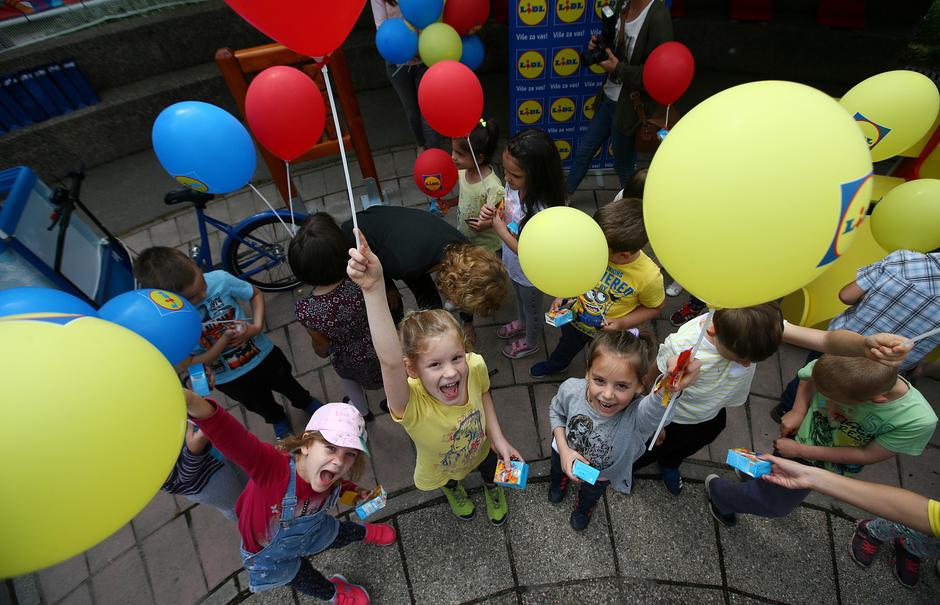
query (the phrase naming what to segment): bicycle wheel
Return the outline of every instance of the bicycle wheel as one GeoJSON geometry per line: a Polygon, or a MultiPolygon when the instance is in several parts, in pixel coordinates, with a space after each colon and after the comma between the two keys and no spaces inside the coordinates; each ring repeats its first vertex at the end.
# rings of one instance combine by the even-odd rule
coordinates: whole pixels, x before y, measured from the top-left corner
{"type": "MultiPolygon", "coordinates": [[[[231,240],[226,253],[223,258],[223,265],[231,274],[252,284],[264,291],[280,291],[292,289],[300,284],[290,268],[287,257],[288,246],[291,240],[289,213],[282,213],[280,218],[269,213],[245,225],[230,236],[231,240]],[[288,229],[281,223],[282,218],[288,229]]],[[[306,219],[305,215],[294,212],[294,222],[297,229],[306,219]]]]}

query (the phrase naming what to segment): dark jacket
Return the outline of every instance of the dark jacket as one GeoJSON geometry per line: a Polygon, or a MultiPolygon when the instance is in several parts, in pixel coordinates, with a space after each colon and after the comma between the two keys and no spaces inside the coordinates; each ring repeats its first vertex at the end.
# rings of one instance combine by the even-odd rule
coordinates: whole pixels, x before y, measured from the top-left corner
{"type": "MultiPolygon", "coordinates": [[[[644,63],[651,52],[659,45],[674,39],[673,28],[669,11],[660,0],[652,0],[647,16],[638,34],[631,59],[627,62],[623,56],[617,56],[620,61],[614,73],[623,83],[612,124],[624,134],[632,134],[638,125],[638,117],[629,93],[634,90],[640,91],[647,114],[651,114],[657,105],[643,89],[642,74],[644,63]]],[[[602,21],[602,38],[609,48],[614,49],[617,22],[627,0],[617,0],[613,16],[602,21]]],[[[603,88],[598,94],[604,95],[603,88]]],[[[602,100],[599,95],[596,102],[602,100]]]]}

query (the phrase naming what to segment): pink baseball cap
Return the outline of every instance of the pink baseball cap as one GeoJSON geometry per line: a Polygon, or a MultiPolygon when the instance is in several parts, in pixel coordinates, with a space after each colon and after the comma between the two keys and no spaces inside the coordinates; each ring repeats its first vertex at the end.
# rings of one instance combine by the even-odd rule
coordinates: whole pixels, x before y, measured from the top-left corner
{"type": "Polygon", "coordinates": [[[367,454],[369,453],[367,446],[367,432],[365,428],[365,421],[356,408],[349,403],[326,403],[316,410],[306,426],[306,431],[318,431],[328,441],[333,445],[360,450],[367,454]]]}

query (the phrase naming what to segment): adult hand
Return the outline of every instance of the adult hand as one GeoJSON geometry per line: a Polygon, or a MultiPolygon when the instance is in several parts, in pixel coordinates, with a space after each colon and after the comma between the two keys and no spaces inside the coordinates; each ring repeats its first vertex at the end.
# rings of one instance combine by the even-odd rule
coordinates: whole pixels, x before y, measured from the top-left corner
{"type": "Polygon", "coordinates": [[[758,458],[772,462],[772,473],[761,477],[765,481],[790,489],[812,489],[812,474],[819,471],[813,467],[805,465],[795,461],[770,455],[762,454],[758,458]]]}
{"type": "Polygon", "coordinates": [[[620,61],[613,53],[610,48],[606,49],[607,59],[599,63],[602,68],[609,73],[613,72],[617,67],[619,65],[620,61]]]}

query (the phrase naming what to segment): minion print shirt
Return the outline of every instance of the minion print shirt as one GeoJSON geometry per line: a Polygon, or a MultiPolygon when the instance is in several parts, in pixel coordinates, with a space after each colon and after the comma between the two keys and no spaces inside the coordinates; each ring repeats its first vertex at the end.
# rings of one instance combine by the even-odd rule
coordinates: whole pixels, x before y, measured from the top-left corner
{"type": "Polygon", "coordinates": [[[491,388],[485,362],[480,355],[469,352],[466,356],[469,369],[467,382],[468,400],[464,405],[458,406],[445,405],[430,395],[419,379],[409,378],[410,397],[403,418],[398,418],[392,413],[391,418],[402,425],[415,444],[417,453],[414,481],[416,488],[427,491],[438,489],[452,479],[460,481],[484,461],[490,449],[490,441],[485,433],[486,421],[481,396],[491,388]]]}
{"type": "Polygon", "coordinates": [[[580,296],[572,308],[574,327],[585,334],[593,337],[597,330],[602,329],[605,321],[623,317],[641,305],[652,309],[664,303],[665,295],[662,275],[658,267],[644,252],[640,251],[638,257],[629,263],[623,264],[610,263],[598,284],[590,291],[580,296]]]}

